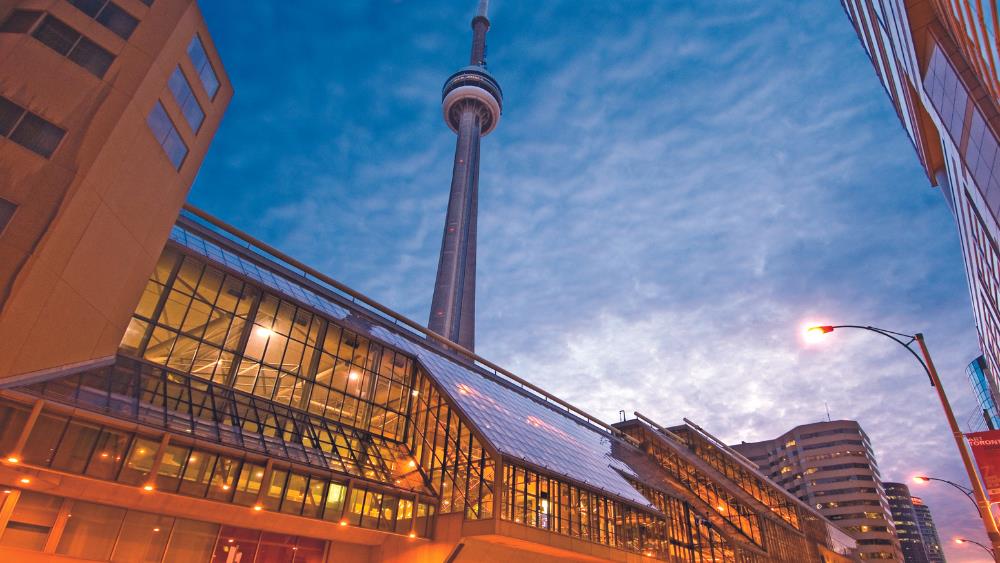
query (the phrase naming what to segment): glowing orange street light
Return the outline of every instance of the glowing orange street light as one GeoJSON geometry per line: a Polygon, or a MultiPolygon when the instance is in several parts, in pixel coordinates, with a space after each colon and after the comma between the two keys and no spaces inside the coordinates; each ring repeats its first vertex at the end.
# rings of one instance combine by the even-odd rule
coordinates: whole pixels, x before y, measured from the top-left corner
{"type": "Polygon", "coordinates": [[[833,331],[835,327],[828,325],[816,325],[812,326],[808,326],[805,330],[805,338],[809,341],[817,341],[824,335],[833,331]]]}
{"type": "Polygon", "coordinates": [[[985,545],[970,539],[958,537],[953,540],[957,544],[963,544],[970,543],[976,545],[989,553],[995,560],[994,551],[985,545]]]}
{"type": "Polygon", "coordinates": [[[934,481],[946,484],[960,491],[971,501],[978,511],[979,510],[979,506],[976,501],[973,490],[957,483],[944,479],[943,479],[921,475],[913,476],[913,482],[920,484],[926,484],[934,481]]]}

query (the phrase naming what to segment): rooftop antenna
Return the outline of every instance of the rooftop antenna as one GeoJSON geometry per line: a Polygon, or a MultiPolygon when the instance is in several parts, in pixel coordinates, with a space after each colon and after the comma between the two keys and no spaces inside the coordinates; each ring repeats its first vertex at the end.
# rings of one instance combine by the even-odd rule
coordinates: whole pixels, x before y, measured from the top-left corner
{"type": "Polygon", "coordinates": [[[826,409],[826,413],[828,422],[832,422],[829,409],[828,404],[825,400],[824,403],[824,405],[826,409]]]}

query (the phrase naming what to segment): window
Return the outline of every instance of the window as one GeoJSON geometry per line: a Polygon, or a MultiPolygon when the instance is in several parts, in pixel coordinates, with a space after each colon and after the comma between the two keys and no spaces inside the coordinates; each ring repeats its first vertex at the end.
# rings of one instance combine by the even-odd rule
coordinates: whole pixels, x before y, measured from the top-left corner
{"type": "Polygon", "coordinates": [[[113,55],[66,24],[51,16],[46,16],[42,23],[36,27],[32,35],[38,40],[61,55],[66,57],[97,77],[102,78],[114,59],[113,55]]]}
{"type": "Polygon", "coordinates": [[[176,169],[180,168],[188,152],[187,148],[167,114],[161,103],[157,102],[147,118],[147,123],[159,143],[176,169]]]}
{"type": "Polygon", "coordinates": [[[0,545],[34,550],[39,551],[43,548],[63,502],[62,498],[29,491],[21,491],[7,526],[0,538],[0,545]]]}
{"type": "Polygon", "coordinates": [[[109,29],[117,35],[127,40],[131,36],[139,21],[116,4],[108,0],[70,0],[70,3],[109,29]]]}
{"type": "Polygon", "coordinates": [[[74,500],[71,512],[59,541],[56,551],[58,554],[85,559],[106,560],[110,558],[120,529],[126,513],[126,509],[74,500]]]}
{"type": "Polygon", "coordinates": [[[216,74],[209,60],[199,36],[195,35],[188,47],[188,55],[197,72],[203,87],[208,95],[209,99],[214,99],[219,87],[219,82],[216,74]]]}
{"type": "Polygon", "coordinates": [[[65,131],[42,118],[26,110],[8,99],[0,97],[0,137],[6,137],[26,148],[46,158],[52,155],[64,135],[65,131]]]}
{"type": "Polygon", "coordinates": [[[3,198],[0,198],[0,235],[2,235],[6,227],[10,222],[17,208],[16,204],[3,198]]]}
{"type": "Polygon", "coordinates": [[[39,11],[19,10],[15,10],[0,27],[0,32],[17,33],[28,33],[43,13],[39,11]]]}
{"type": "Polygon", "coordinates": [[[177,67],[171,76],[168,83],[170,89],[185,118],[193,131],[197,134],[204,119],[204,113],[195,96],[188,81],[179,66],[177,67]]]}

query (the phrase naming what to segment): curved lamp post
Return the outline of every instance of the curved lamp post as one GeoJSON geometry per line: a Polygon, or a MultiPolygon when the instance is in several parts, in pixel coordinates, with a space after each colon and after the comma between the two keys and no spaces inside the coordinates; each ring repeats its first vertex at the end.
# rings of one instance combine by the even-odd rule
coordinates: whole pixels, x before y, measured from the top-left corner
{"type": "Polygon", "coordinates": [[[965,538],[955,538],[955,543],[960,544],[964,544],[968,543],[975,544],[989,553],[992,558],[996,559],[994,550],[986,546],[981,543],[965,538]]]}
{"type": "Polygon", "coordinates": [[[921,333],[910,335],[869,326],[851,325],[820,325],[807,328],[806,335],[811,342],[837,329],[846,328],[865,330],[879,334],[892,340],[907,350],[923,368],[929,378],[931,386],[935,387],[970,481],[975,503],[994,549],[991,553],[1000,552],[1000,535],[985,492],[976,472],[971,456],[965,444],[964,436],[959,427],[932,360],[921,333]],[[911,346],[915,342],[919,346],[920,355],[911,346]]]}
{"type": "Polygon", "coordinates": [[[978,511],[978,506],[976,503],[972,489],[948,480],[921,475],[913,477],[914,482],[921,484],[925,484],[931,481],[941,482],[947,484],[960,491],[973,503],[978,511]]]}

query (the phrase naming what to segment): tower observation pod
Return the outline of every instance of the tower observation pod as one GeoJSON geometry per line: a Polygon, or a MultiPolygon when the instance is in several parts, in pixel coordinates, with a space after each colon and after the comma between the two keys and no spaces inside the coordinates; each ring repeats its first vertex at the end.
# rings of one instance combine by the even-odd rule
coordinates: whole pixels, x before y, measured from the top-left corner
{"type": "Polygon", "coordinates": [[[486,36],[490,23],[487,17],[488,0],[480,0],[477,12],[472,21],[473,39],[469,66],[460,69],[446,80],[442,92],[442,108],[445,122],[457,135],[457,139],[449,201],[428,325],[429,329],[470,350],[474,350],[475,294],[478,191],[480,138],[496,129],[502,110],[502,92],[498,82],[486,69],[486,36]]]}

